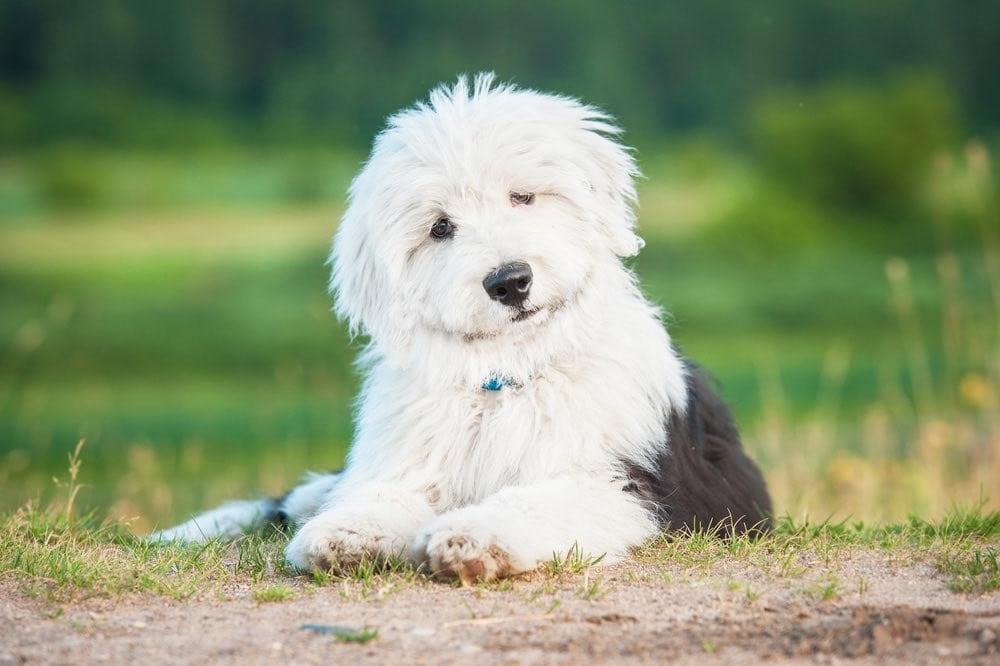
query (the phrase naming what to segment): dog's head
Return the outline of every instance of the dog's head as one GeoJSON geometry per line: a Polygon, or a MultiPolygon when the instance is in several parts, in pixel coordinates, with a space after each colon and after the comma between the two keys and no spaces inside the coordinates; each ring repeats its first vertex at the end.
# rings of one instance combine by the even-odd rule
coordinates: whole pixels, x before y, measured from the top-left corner
{"type": "Polygon", "coordinates": [[[589,288],[597,268],[639,252],[641,241],[634,232],[635,164],[628,150],[615,140],[619,130],[608,116],[575,100],[496,84],[490,74],[477,76],[471,88],[462,77],[454,87],[433,90],[428,101],[394,115],[376,141],[370,157],[351,185],[348,206],[334,241],[332,283],[338,313],[348,321],[353,332],[367,333],[382,351],[404,348],[418,331],[469,343],[482,339],[519,340],[541,329],[562,309],[572,307],[589,288]]]}

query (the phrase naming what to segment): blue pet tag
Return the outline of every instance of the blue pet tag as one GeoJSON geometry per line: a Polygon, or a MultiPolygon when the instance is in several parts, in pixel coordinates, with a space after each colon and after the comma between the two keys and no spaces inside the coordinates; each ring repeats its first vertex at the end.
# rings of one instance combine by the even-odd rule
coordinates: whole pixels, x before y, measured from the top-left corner
{"type": "Polygon", "coordinates": [[[504,380],[496,376],[492,376],[482,386],[482,390],[494,392],[499,391],[507,384],[504,380]]]}

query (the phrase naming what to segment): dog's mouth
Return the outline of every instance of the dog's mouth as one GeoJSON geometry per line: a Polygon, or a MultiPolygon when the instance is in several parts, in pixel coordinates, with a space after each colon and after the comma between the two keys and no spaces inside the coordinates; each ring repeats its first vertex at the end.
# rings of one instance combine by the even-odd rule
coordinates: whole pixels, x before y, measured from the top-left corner
{"type": "MultiPolygon", "coordinates": [[[[511,327],[510,331],[517,335],[526,333],[545,326],[563,310],[577,302],[581,293],[585,290],[586,284],[590,279],[590,272],[584,279],[584,285],[570,296],[549,301],[541,305],[517,308],[507,321],[511,324],[519,324],[533,319],[531,325],[511,327]]],[[[462,339],[468,343],[499,338],[507,333],[505,329],[495,330],[473,331],[459,333],[462,339]]]]}
{"type": "MultiPolygon", "coordinates": [[[[541,307],[543,306],[522,309],[518,309],[509,320],[512,324],[524,322],[537,316],[544,313],[553,313],[561,309],[563,304],[561,303],[555,306],[541,307]]],[[[479,340],[491,339],[499,337],[505,333],[501,330],[496,331],[489,331],[465,333],[462,336],[466,342],[473,342],[479,340]]]]}
{"type": "Polygon", "coordinates": [[[537,307],[530,309],[521,309],[512,317],[511,321],[516,323],[527,320],[540,312],[542,308],[537,307]]]}

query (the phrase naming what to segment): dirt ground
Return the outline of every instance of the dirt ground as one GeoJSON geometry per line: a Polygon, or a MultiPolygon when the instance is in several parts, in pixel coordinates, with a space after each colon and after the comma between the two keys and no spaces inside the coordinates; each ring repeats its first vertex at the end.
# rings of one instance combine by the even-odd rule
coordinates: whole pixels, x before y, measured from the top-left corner
{"type": "Polygon", "coordinates": [[[224,598],[179,601],[143,595],[58,602],[25,593],[22,582],[0,581],[0,664],[77,663],[420,663],[530,664],[541,663],[758,663],[763,660],[787,663],[965,663],[1000,664],[1000,593],[969,595],[952,593],[932,566],[881,552],[858,551],[822,570],[787,579],[770,579],[735,562],[695,574],[674,568],[629,562],[555,580],[537,574],[505,584],[467,589],[430,581],[363,590],[357,583],[315,587],[297,580],[294,598],[280,603],[257,603],[248,584],[225,589],[224,598]],[[302,625],[377,629],[377,636],[364,644],[343,642],[302,625]]]}

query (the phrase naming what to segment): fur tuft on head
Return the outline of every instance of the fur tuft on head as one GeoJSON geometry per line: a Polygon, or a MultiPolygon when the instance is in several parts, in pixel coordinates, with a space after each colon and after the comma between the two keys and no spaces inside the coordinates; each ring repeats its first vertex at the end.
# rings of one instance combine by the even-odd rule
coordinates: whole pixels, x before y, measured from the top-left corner
{"type": "MultiPolygon", "coordinates": [[[[621,131],[608,114],[571,98],[537,92],[498,82],[491,72],[431,90],[428,99],[394,115],[376,139],[370,157],[350,186],[347,206],[334,241],[331,284],[338,314],[348,323],[352,334],[368,335],[374,352],[405,364],[415,337],[434,336],[469,342],[503,338],[510,342],[534,334],[560,311],[578,306],[594,277],[616,271],[627,274],[619,259],[635,255],[643,245],[635,230],[636,177],[639,172],[630,150],[617,141],[621,131]],[[512,261],[528,263],[534,272],[531,294],[524,307],[542,313],[524,322],[483,292],[483,277],[512,261]],[[438,220],[446,220],[455,233],[446,240],[435,240],[429,231],[438,220]]],[[[485,367],[503,360],[486,358],[479,364],[485,367]]],[[[623,279],[619,287],[627,290],[630,279],[623,279]]]]}

